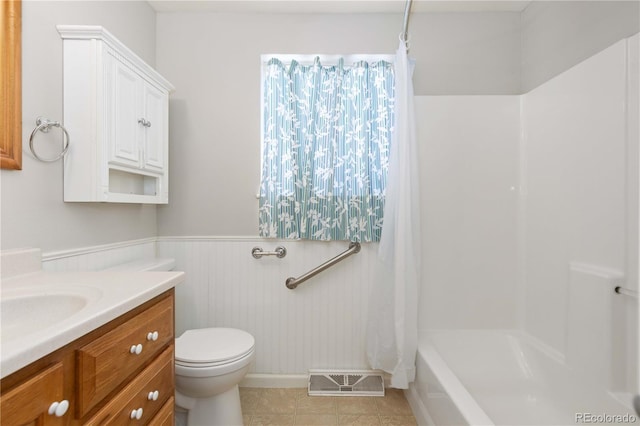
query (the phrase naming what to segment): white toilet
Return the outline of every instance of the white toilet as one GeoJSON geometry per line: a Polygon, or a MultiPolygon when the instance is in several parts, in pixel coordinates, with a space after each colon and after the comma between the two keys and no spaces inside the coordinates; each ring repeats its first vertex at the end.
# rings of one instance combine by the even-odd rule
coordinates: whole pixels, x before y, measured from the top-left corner
{"type": "MultiPolygon", "coordinates": [[[[187,426],[243,426],[238,385],[248,371],[255,356],[255,341],[252,335],[244,331],[230,328],[206,328],[186,331],[175,340],[175,354],[176,406],[187,411],[187,426]]],[[[153,260],[138,261],[110,268],[110,270],[153,271],[168,271],[173,269],[175,262],[171,259],[151,259],[153,260]]]]}
{"type": "Polygon", "coordinates": [[[248,371],[255,356],[254,339],[252,335],[244,331],[230,328],[205,328],[185,331],[176,341],[175,357],[176,405],[188,411],[187,426],[242,426],[243,422],[238,385],[248,371]]]}

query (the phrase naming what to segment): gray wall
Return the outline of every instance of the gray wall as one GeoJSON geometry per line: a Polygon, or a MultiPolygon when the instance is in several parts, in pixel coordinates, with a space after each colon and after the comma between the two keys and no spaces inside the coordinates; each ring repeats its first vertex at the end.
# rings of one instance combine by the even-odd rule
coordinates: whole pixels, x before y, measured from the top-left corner
{"type": "MultiPolygon", "coordinates": [[[[155,63],[155,11],[145,2],[88,1],[84,2],[50,2],[24,1],[23,9],[23,171],[1,171],[2,204],[1,209],[2,249],[32,246],[52,250],[108,243],[156,235],[156,206],[63,203],[63,175],[62,162],[42,163],[33,158],[28,147],[28,139],[38,116],[62,121],[62,42],[55,28],[55,24],[84,24],[103,25],[151,65],[155,63]]],[[[61,141],[61,134],[55,131],[48,135],[38,135],[36,140],[39,153],[43,156],[50,155],[60,148],[54,141],[61,141]]],[[[70,135],[72,144],[84,143],[70,135]]]]}
{"type": "Polygon", "coordinates": [[[522,66],[521,70],[522,80],[522,93],[526,93],[557,75],[606,48],[617,41],[630,36],[640,31],[640,2],[636,1],[533,1],[522,13],[522,66]]]}
{"type": "MultiPolygon", "coordinates": [[[[388,14],[332,15],[297,14],[273,14],[159,13],[157,19],[157,69],[177,87],[171,98],[170,137],[171,178],[170,185],[170,205],[158,207],[159,235],[257,235],[257,201],[255,197],[259,182],[260,131],[260,53],[334,54],[355,53],[393,53],[397,47],[401,16],[388,14]]],[[[519,31],[520,15],[515,13],[417,14],[411,20],[412,52],[418,63],[414,76],[416,94],[511,94],[519,92],[519,31]]]]}
{"type": "MultiPolygon", "coordinates": [[[[264,53],[390,53],[396,50],[402,17],[398,14],[273,14],[156,13],[144,1],[101,1],[45,2],[27,1],[23,3],[23,117],[24,167],[22,171],[1,171],[2,203],[1,245],[3,249],[30,246],[51,250],[113,242],[157,235],[255,235],[257,231],[257,193],[259,166],[259,54],[264,53]],[[56,24],[102,24],[144,59],[158,68],[178,89],[171,99],[171,205],[162,207],[118,204],[66,204],[62,202],[62,162],[48,164],[35,161],[28,150],[28,137],[39,115],[62,120],[61,41],[55,29],[56,24]]],[[[526,92],[627,35],[640,30],[638,2],[534,2],[521,13],[503,12],[414,14],[411,18],[411,54],[417,61],[414,81],[416,95],[515,94],[526,92]]],[[[54,134],[38,138],[38,148],[44,155],[54,152],[54,134]]]]}
{"type": "MultiPolygon", "coordinates": [[[[481,13],[439,13],[417,14],[411,17],[410,26],[410,54],[416,61],[417,65],[414,72],[414,90],[416,95],[511,95],[520,93],[520,13],[502,12],[497,13],[483,12],[481,13]]],[[[383,35],[397,44],[397,24],[402,21],[400,16],[391,16],[392,24],[392,32],[383,35]]]]}

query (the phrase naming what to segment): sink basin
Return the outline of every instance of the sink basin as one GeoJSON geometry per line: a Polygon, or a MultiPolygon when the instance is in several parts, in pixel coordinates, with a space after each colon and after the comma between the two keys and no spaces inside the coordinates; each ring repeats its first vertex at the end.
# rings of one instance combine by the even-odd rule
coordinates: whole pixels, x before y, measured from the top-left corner
{"type": "Polygon", "coordinates": [[[9,291],[3,291],[0,306],[1,333],[3,341],[10,340],[52,327],[80,312],[102,293],[97,288],[77,286],[79,287],[51,288],[29,288],[13,289],[9,291]]]}

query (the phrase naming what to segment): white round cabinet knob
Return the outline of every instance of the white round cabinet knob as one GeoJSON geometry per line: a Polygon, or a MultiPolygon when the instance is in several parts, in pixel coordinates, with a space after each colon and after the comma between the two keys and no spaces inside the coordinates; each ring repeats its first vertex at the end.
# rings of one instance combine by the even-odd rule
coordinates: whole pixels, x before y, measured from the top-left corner
{"type": "Polygon", "coordinates": [[[133,354],[139,355],[142,351],[143,347],[142,344],[137,344],[139,345],[132,345],[130,349],[130,353],[133,354]]]}
{"type": "Polygon", "coordinates": [[[151,401],[153,400],[154,401],[158,400],[159,396],[159,391],[155,390],[157,391],[149,392],[148,395],[148,400],[151,401]]]}
{"type": "Polygon", "coordinates": [[[147,340],[150,341],[157,341],[158,337],[159,337],[159,333],[156,331],[152,332],[149,332],[147,335],[147,340]]]}
{"type": "Polygon", "coordinates": [[[130,415],[130,419],[134,419],[139,420],[141,419],[143,414],[143,410],[142,408],[138,408],[137,410],[135,409],[131,411],[130,415]]]}
{"type": "Polygon", "coordinates": [[[50,415],[54,415],[57,417],[61,417],[66,414],[67,411],[69,407],[69,403],[67,399],[59,402],[53,402],[50,406],[48,410],[48,414],[50,415]]]}

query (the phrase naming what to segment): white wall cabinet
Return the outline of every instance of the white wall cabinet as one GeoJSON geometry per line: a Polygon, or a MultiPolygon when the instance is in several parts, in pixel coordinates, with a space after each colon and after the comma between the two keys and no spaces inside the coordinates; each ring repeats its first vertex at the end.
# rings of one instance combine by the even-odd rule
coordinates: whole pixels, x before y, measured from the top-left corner
{"type": "Polygon", "coordinates": [[[168,98],[173,86],[158,73],[101,26],[58,25],[57,29],[63,39],[64,71],[64,124],[71,137],[71,144],[64,163],[64,200],[71,202],[106,202],[168,204],[168,98]]]}

